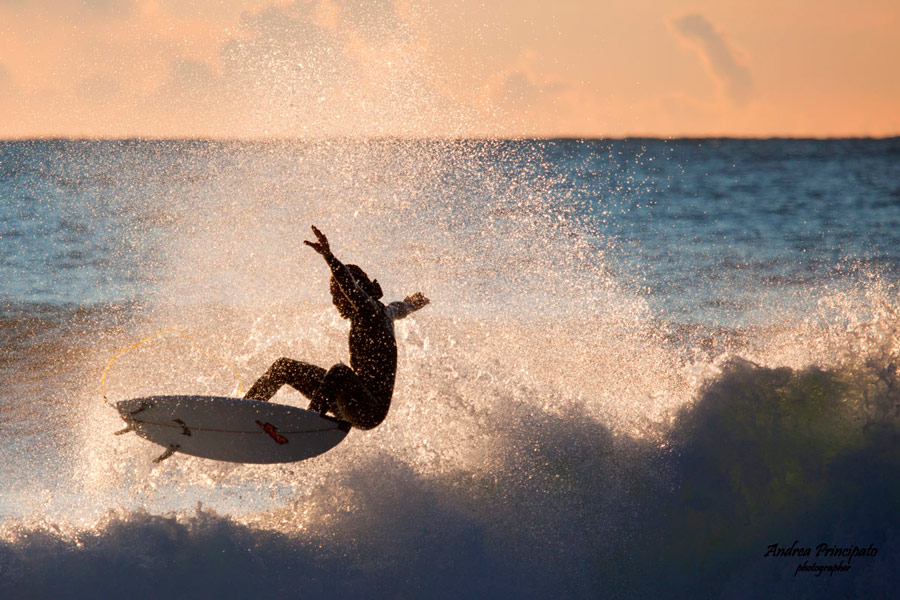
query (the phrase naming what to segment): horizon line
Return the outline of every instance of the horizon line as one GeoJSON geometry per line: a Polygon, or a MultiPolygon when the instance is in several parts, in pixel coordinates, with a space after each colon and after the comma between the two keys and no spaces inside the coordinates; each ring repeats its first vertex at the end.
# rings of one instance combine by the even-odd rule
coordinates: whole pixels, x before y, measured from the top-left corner
{"type": "Polygon", "coordinates": [[[878,135],[703,135],[695,134],[679,135],[635,134],[604,136],[550,135],[520,136],[493,136],[483,135],[461,136],[413,136],[397,135],[365,136],[361,135],[301,137],[297,136],[145,136],[138,135],[118,136],[78,136],[56,135],[26,137],[22,136],[0,137],[0,143],[36,141],[55,142],[182,142],[193,141],[231,143],[286,143],[374,142],[393,141],[413,142],[430,141],[438,142],[503,141],[614,141],[647,140],[661,141],[676,140],[734,140],[759,141],[794,140],[798,141],[881,140],[900,139],[900,132],[892,134],[878,135]]]}

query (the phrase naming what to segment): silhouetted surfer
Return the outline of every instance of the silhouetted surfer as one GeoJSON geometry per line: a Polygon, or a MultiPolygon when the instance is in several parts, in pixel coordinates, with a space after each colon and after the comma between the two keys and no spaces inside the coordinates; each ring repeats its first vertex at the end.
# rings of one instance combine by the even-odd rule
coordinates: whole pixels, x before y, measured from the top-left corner
{"type": "Polygon", "coordinates": [[[304,242],[324,257],[332,272],[330,287],[333,302],[341,316],[351,321],[349,336],[350,366],[339,363],[327,371],[323,368],[287,358],[277,359],[264,375],[257,380],[246,394],[244,398],[267,401],[286,383],[311,399],[309,409],[324,414],[328,412],[360,429],[370,429],[381,423],[387,415],[392,396],[397,364],[397,350],[393,322],[428,304],[429,300],[420,292],[407,297],[404,301],[393,302],[386,306],[379,301],[383,294],[377,280],[371,281],[358,265],[344,265],[332,254],[326,236],[313,226],[316,242],[304,242]]]}

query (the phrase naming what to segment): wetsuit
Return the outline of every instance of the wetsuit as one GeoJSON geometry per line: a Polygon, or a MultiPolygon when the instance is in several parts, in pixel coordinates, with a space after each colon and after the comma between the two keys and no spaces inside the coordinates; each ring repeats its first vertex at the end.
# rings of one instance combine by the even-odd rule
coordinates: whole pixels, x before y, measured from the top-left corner
{"type": "Polygon", "coordinates": [[[397,366],[397,348],[392,321],[404,317],[418,308],[407,301],[393,302],[386,306],[364,291],[346,266],[330,254],[325,257],[340,291],[349,302],[351,327],[349,334],[350,366],[339,363],[327,371],[321,367],[286,358],[279,358],[244,396],[249,399],[267,401],[286,383],[311,399],[309,409],[322,413],[329,412],[359,429],[370,429],[381,423],[387,415],[392,396],[397,366]]]}

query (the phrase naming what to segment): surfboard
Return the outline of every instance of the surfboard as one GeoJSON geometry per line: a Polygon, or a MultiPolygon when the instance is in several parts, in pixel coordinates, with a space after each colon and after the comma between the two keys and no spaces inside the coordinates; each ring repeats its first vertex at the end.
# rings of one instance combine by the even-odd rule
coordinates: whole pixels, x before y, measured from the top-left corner
{"type": "Polygon", "coordinates": [[[299,461],[319,455],[331,449],[343,440],[351,428],[348,423],[307,410],[282,404],[226,397],[185,395],[137,397],[118,402],[116,408],[128,427],[118,433],[132,432],[167,449],[155,462],[163,460],[177,452],[214,460],[245,463],[273,463],[299,461]]]}

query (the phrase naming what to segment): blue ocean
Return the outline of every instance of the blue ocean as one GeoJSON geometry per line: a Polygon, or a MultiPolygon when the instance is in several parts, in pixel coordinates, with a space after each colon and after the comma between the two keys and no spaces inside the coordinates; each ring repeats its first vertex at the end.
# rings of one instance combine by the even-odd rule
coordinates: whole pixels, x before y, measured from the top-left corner
{"type": "MultiPolygon", "coordinates": [[[[900,141],[896,139],[352,140],[242,142],[198,140],[29,140],[0,142],[0,598],[603,598],[887,598],[900,586],[900,141]],[[389,302],[422,290],[432,304],[396,324],[400,367],[387,421],[372,431],[352,431],[336,449],[304,462],[270,465],[224,463],[181,455],[153,464],[162,449],[133,434],[114,436],[124,425],[107,401],[159,394],[237,395],[281,355],[327,367],[347,357],[347,326],[330,303],[327,266],[309,247],[311,223],[327,234],[337,257],[377,277],[389,302]]],[[[272,401],[304,407],[307,399],[284,387],[272,401]]]]}

